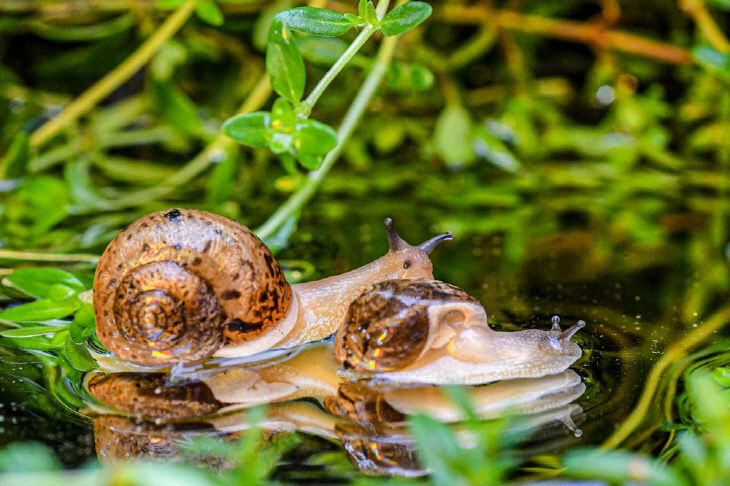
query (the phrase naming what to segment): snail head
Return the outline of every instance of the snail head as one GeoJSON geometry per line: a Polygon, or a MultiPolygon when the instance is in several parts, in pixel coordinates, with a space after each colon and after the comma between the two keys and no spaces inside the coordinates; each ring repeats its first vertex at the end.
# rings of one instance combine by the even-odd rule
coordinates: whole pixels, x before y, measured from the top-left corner
{"type": "Polygon", "coordinates": [[[393,228],[393,222],[391,218],[386,218],[385,223],[389,246],[389,251],[384,260],[386,267],[387,278],[398,278],[405,279],[416,278],[429,279],[433,278],[433,268],[429,255],[441,242],[453,239],[453,234],[449,232],[438,235],[418,245],[411,245],[399,236],[393,228]]]}

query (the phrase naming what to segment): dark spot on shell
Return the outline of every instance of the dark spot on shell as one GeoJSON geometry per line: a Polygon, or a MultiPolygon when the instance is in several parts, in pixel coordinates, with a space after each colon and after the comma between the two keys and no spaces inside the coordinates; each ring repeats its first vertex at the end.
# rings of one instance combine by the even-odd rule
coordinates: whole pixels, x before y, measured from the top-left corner
{"type": "Polygon", "coordinates": [[[235,281],[239,279],[240,277],[240,273],[236,273],[232,278],[233,281],[235,281]]]}
{"type": "Polygon", "coordinates": [[[142,252],[146,252],[149,251],[150,247],[149,244],[145,243],[144,244],[142,248],[142,252]]]}
{"type": "Polygon", "coordinates": [[[193,265],[197,265],[201,264],[202,260],[200,257],[195,257],[192,262],[193,265]]]}
{"type": "Polygon", "coordinates": [[[410,260],[406,260],[403,265],[403,268],[406,269],[410,267],[411,266],[411,262],[410,260]]]}
{"type": "Polygon", "coordinates": [[[171,247],[176,251],[178,251],[182,249],[182,245],[178,244],[175,244],[171,247]]]}
{"type": "Polygon", "coordinates": [[[140,226],[142,228],[146,228],[148,227],[148,223],[144,222],[145,223],[141,223],[140,226]]]}
{"type": "Polygon", "coordinates": [[[120,271],[121,270],[123,265],[121,264],[119,264],[116,268],[116,270],[120,271]]]}
{"type": "Polygon", "coordinates": [[[231,290],[227,290],[222,293],[222,299],[225,300],[230,300],[239,298],[241,295],[239,291],[234,289],[229,289],[231,290]]]}
{"type": "Polygon", "coordinates": [[[168,220],[172,221],[176,221],[182,214],[178,209],[173,209],[164,215],[168,220]]]}
{"type": "Polygon", "coordinates": [[[239,319],[233,319],[227,323],[227,326],[230,331],[239,332],[248,332],[255,331],[261,328],[262,323],[251,323],[243,321],[239,319]]]}
{"type": "Polygon", "coordinates": [[[215,228],[214,233],[219,236],[223,233],[221,229],[216,229],[215,228]]]}
{"type": "Polygon", "coordinates": [[[207,240],[202,250],[203,254],[204,253],[208,252],[212,244],[212,240],[207,240]]]}

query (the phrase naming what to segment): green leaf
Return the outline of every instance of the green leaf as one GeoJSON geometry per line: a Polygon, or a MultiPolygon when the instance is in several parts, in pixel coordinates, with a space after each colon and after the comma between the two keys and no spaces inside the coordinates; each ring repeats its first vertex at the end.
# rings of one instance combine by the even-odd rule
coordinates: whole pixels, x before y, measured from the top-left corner
{"type": "Polygon", "coordinates": [[[399,35],[405,33],[418,25],[431,15],[432,11],[431,6],[423,2],[413,1],[392,9],[383,19],[380,23],[380,27],[384,35],[388,36],[399,35]]]}
{"type": "Polygon", "coordinates": [[[62,469],[62,465],[50,448],[44,444],[36,442],[17,442],[4,446],[0,451],[0,472],[5,473],[37,472],[58,470],[62,469]]]}
{"type": "Polygon", "coordinates": [[[276,15],[276,17],[293,30],[300,31],[308,34],[320,36],[335,37],[342,35],[348,31],[353,25],[345,16],[334,11],[322,8],[304,7],[298,7],[286,10],[276,15]]]}
{"type": "Polygon", "coordinates": [[[296,153],[295,157],[298,162],[304,167],[309,170],[314,170],[318,169],[321,165],[323,160],[323,156],[319,155],[315,155],[303,153],[296,153]]]}
{"type": "Polygon", "coordinates": [[[693,48],[692,54],[698,64],[711,71],[715,72],[725,80],[730,82],[730,55],[719,51],[708,45],[704,45],[693,48]]]}
{"type": "Polygon", "coordinates": [[[471,144],[471,120],[468,111],[460,105],[456,104],[451,104],[446,107],[439,116],[436,122],[434,137],[435,149],[449,166],[456,167],[462,166],[470,162],[475,158],[475,154],[471,144]]]}
{"type": "Polygon", "coordinates": [[[299,103],[304,91],[306,79],[304,61],[294,39],[290,34],[289,29],[279,20],[275,18],[270,28],[266,54],[266,67],[273,89],[281,96],[296,105],[299,103]]]}
{"type": "Polygon", "coordinates": [[[66,329],[65,326],[31,326],[20,328],[0,331],[0,336],[11,338],[20,338],[33,337],[57,333],[59,331],[66,329]]]}
{"type": "Polygon", "coordinates": [[[160,112],[163,118],[176,130],[183,134],[196,136],[201,134],[203,127],[203,123],[198,114],[196,105],[190,100],[186,94],[169,81],[157,81],[152,84],[151,97],[154,105],[160,112]]]}
{"type": "Polygon", "coordinates": [[[293,140],[293,136],[289,133],[277,132],[271,132],[268,145],[271,151],[277,154],[280,154],[288,152],[292,146],[293,140]]]}
{"type": "Polygon", "coordinates": [[[195,11],[198,17],[207,23],[216,26],[221,26],[224,22],[224,17],[221,11],[213,0],[198,0],[195,7],[195,11]]]}
{"type": "Polygon", "coordinates": [[[75,297],[58,300],[44,299],[28,303],[15,307],[6,309],[0,313],[0,318],[20,322],[44,321],[45,320],[62,318],[71,314],[81,306],[81,302],[75,297]]]}
{"type": "Polygon", "coordinates": [[[378,20],[375,8],[372,0],[360,0],[358,7],[358,13],[362,21],[366,22],[372,25],[378,25],[378,20]]]}
{"type": "Polygon", "coordinates": [[[336,131],[332,128],[325,124],[314,120],[306,119],[297,123],[294,138],[294,147],[298,153],[314,155],[324,155],[336,146],[338,140],[336,131]]]}
{"type": "Polygon", "coordinates": [[[64,346],[64,352],[70,364],[76,369],[83,372],[91,371],[97,367],[96,361],[93,359],[84,345],[74,343],[70,335],[66,339],[64,346]]]}
{"type": "Polygon", "coordinates": [[[283,98],[277,98],[272,106],[271,119],[271,128],[277,131],[289,131],[293,130],[296,124],[296,114],[291,104],[283,98]]]}
{"type": "Polygon", "coordinates": [[[57,286],[60,285],[70,289],[77,293],[86,290],[82,282],[74,275],[64,270],[52,268],[21,268],[16,270],[5,278],[12,286],[29,295],[41,298],[49,298],[53,292],[57,294],[57,286]]]}
{"type": "Polygon", "coordinates": [[[0,179],[10,179],[20,177],[25,175],[27,165],[29,158],[28,134],[23,131],[19,131],[13,138],[9,148],[3,157],[0,161],[0,179]]]}
{"type": "Polygon", "coordinates": [[[259,111],[231,117],[225,122],[222,127],[224,133],[241,144],[254,147],[263,148],[267,146],[267,131],[271,122],[269,112],[259,111]]]}
{"type": "Polygon", "coordinates": [[[75,313],[74,318],[69,327],[69,335],[74,343],[81,344],[85,342],[88,337],[95,328],[95,322],[93,306],[92,304],[83,304],[81,308],[75,313]]]}

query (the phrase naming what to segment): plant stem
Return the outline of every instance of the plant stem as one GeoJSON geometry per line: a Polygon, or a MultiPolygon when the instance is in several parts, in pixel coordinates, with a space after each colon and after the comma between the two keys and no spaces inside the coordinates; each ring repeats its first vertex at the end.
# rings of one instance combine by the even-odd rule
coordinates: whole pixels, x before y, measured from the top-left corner
{"type": "MultiPolygon", "coordinates": [[[[328,152],[322,164],[317,170],[310,172],[306,181],[287,201],[276,210],[262,226],[254,231],[262,239],[270,236],[293,214],[300,210],[304,205],[314,194],[338,158],[362,116],[385,73],[395,50],[397,36],[385,38],[380,47],[376,59],[370,72],[364,81],[358,93],[343,120],[338,132],[338,141],[336,147],[328,152]]],[[[378,8],[386,2],[380,2],[378,8]]]]}
{"type": "Polygon", "coordinates": [[[493,25],[499,28],[536,34],[585,44],[599,48],[607,48],[626,52],[670,63],[685,64],[692,64],[693,60],[689,51],[683,48],[619,30],[607,29],[599,23],[547,18],[535,15],[529,15],[510,10],[492,10],[481,5],[469,6],[451,4],[442,6],[438,14],[439,18],[451,23],[493,25]]]}
{"type": "MultiPolygon", "coordinates": [[[[330,84],[373,34],[376,30],[376,27],[368,23],[361,32],[321,79],[300,106],[299,110],[299,114],[304,117],[308,117],[313,107],[330,84]]],[[[383,17],[386,11],[390,0],[380,0],[376,9],[376,14],[379,19],[383,17]]]]}
{"type": "Polygon", "coordinates": [[[145,65],[164,43],[172,37],[184,24],[194,10],[197,0],[188,0],[166,19],[154,33],[132,54],[119,65],[68,105],[60,115],[48,121],[30,136],[29,142],[31,147],[38,148],[79,117],[87,112],[145,65]]]}
{"type": "Polygon", "coordinates": [[[76,262],[97,263],[100,257],[98,255],[90,254],[66,254],[48,253],[29,251],[19,251],[2,249],[0,252],[0,260],[22,260],[35,261],[58,262],[76,262]]]}
{"type": "Polygon", "coordinates": [[[633,410],[621,425],[600,447],[604,449],[617,447],[639,426],[644,419],[650,407],[656,399],[655,394],[663,374],[666,369],[686,356],[689,350],[712,336],[730,321],[730,306],[726,306],[707,319],[703,324],[669,347],[652,369],[648,376],[642,395],[633,410]]]}

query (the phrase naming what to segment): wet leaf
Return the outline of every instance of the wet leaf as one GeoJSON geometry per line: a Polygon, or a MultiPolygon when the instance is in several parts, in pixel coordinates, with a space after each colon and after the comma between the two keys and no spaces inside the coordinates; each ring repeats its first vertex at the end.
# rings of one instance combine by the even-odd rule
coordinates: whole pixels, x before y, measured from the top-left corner
{"type": "Polygon", "coordinates": [[[267,130],[270,125],[270,114],[267,112],[260,111],[236,116],[229,119],[223,124],[222,129],[225,134],[242,144],[254,147],[263,148],[267,146],[267,130]]]}
{"type": "Polygon", "coordinates": [[[81,306],[81,302],[75,297],[56,300],[44,299],[20,305],[16,307],[8,308],[0,312],[0,318],[18,322],[24,322],[43,321],[53,319],[63,318],[71,314],[81,306]]]}
{"type": "Polygon", "coordinates": [[[336,37],[344,34],[354,25],[343,15],[331,10],[321,8],[305,7],[298,7],[286,10],[276,15],[276,17],[292,29],[314,35],[321,36],[336,37]]]}
{"type": "Polygon", "coordinates": [[[54,334],[66,328],[65,327],[53,326],[31,326],[20,328],[0,331],[0,336],[11,338],[21,338],[34,337],[54,334]]]}
{"type": "Polygon", "coordinates": [[[12,285],[12,286],[25,293],[40,298],[46,298],[54,294],[58,295],[56,286],[60,285],[74,292],[81,292],[85,290],[85,287],[77,277],[70,273],[64,270],[52,268],[21,268],[15,270],[4,279],[12,285]]]}
{"type": "Polygon", "coordinates": [[[76,369],[83,372],[91,371],[97,367],[96,361],[91,356],[83,344],[74,343],[69,333],[66,339],[64,347],[64,353],[70,364],[76,369]]]}
{"type": "Polygon", "coordinates": [[[304,63],[295,41],[288,29],[283,23],[275,18],[270,28],[266,53],[266,67],[273,89],[281,96],[296,105],[300,100],[303,94],[306,80],[304,63]]]}
{"type": "Polygon", "coordinates": [[[69,326],[69,335],[73,342],[79,344],[84,343],[95,328],[95,322],[93,306],[92,304],[84,304],[75,314],[73,320],[69,326]]]}
{"type": "Polygon", "coordinates": [[[380,22],[380,27],[383,34],[387,36],[400,35],[410,30],[418,25],[431,15],[432,11],[431,6],[423,2],[413,1],[392,9],[380,22]]]}
{"type": "Polygon", "coordinates": [[[294,129],[297,118],[294,110],[291,104],[283,98],[279,98],[273,103],[271,114],[271,129],[279,131],[289,131],[294,129]]]}

